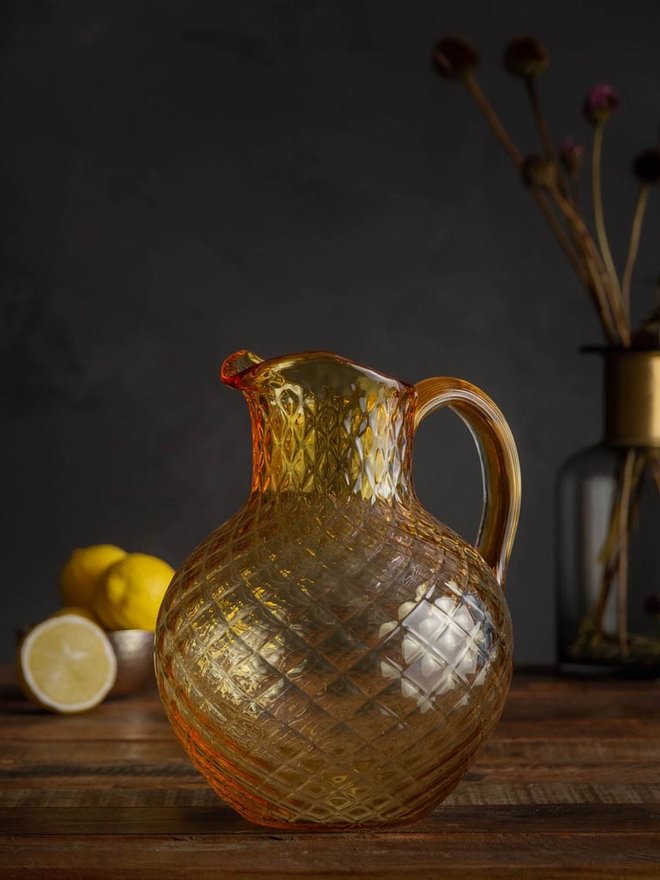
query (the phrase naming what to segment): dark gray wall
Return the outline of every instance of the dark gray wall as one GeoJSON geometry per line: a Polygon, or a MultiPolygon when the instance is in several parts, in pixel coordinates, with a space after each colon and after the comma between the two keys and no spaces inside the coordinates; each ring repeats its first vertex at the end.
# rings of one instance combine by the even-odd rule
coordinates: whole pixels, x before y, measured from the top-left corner
{"type": "MultiPolygon", "coordinates": [[[[660,4],[655,0],[571,3],[320,0],[133,2],[25,0],[5,9],[1,104],[2,357],[3,573],[2,654],[12,655],[13,627],[38,619],[57,607],[56,573],[72,547],[106,541],[162,555],[177,565],[203,536],[235,510],[247,491],[250,465],[247,417],[239,394],[221,387],[216,373],[223,356],[244,346],[266,356],[315,347],[337,351],[410,381],[438,373],[466,377],[488,390],[506,412],[520,445],[526,500],[508,588],[520,661],[549,661],[553,655],[552,486],[561,459],[599,435],[599,364],[576,353],[580,344],[600,340],[590,307],[500,150],[463,92],[436,79],[429,62],[430,47],[441,32],[469,32],[482,48],[484,80],[524,152],[537,149],[521,91],[499,68],[500,49],[511,36],[533,30],[547,41],[555,63],[542,84],[555,133],[588,136],[579,113],[583,94],[595,81],[610,81],[623,91],[623,108],[606,145],[608,216],[620,258],[634,197],[628,170],[630,154],[653,141],[660,112],[660,4]]],[[[422,499],[436,514],[469,537],[475,529],[480,489],[476,458],[465,429],[444,413],[422,428],[416,450],[416,477],[422,499]]],[[[650,211],[636,297],[650,301],[649,281],[658,272],[658,204],[650,211]]]]}

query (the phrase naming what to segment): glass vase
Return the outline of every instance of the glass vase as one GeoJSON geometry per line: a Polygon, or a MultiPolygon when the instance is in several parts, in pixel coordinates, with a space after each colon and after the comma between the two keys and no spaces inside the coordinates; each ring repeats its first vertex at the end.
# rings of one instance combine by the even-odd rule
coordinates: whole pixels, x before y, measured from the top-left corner
{"type": "Polygon", "coordinates": [[[558,478],[556,510],[557,650],[560,671],[577,673],[640,676],[660,676],[660,350],[603,350],[605,361],[605,435],[600,443],[578,452],[565,463],[558,478]]]}

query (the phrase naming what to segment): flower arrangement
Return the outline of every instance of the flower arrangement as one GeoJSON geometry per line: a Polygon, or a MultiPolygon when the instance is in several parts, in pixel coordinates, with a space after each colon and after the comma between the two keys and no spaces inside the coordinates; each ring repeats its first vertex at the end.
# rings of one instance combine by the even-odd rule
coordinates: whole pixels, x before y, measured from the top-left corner
{"type": "Polygon", "coordinates": [[[541,105],[537,80],[550,64],[548,51],[536,38],[527,36],[513,40],[505,49],[502,60],[505,70],[523,82],[539,137],[542,152],[525,156],[516,147],[476,77],[479,58],[476,48],[468,41],[459,37],[446,37],[439,41],[433,55],[436,69],[443,78],[461,83],[480,109],[494,134],[518,169],[522,179],[595,306],[608,343],[613,346],[660,347],[660,309],[633,335],[630,326],[630,292],[633,271],[639,248],[643,220],[651,187],[660,181],[660,147],[646,148],[633,162],[632,169],[639,185],[625,267],[619,279],[609,244],[604,217],[601,181],[601,161],[604,131],[620,104],[619,94],[610,85],[596,85],[588,94],[584,103],[584,115],[593,128],[591,167],[594,223],[597,236],[592,236],[582,212],[578,190],[578,181],[583,164],[584,147],[569,137],[556,147],[541,105]]]}
{"type": "MultiPolygon", "coordinates": [[[[660,350],[660,276],[657,290],[658,302],[645,321],[636,329],[631,326],[631,287],[649,195],[653,186],[660,182],[660,146],[652,146],[640,152],[630,167],[638,187],[623,270],[618,273],[608,239],[602,196],[601,171],[604,133],[620,106],[619,93],[609,84],[596,85],[587,93],[582,112],[593,131],[590,162],[594,233],[583,211],[578,187],[585,164],[585,147],[568,136],[558,145],[553,138],[541,104],[538,80],[551,64],[548,51],[535,36],[515,38],[505,49],[501,60],[505,70],[523,84],[536,129],[541,151],[525,156],[516,146],[476,76],[480,58],[476,47],[464,37],[446,36],[438,42],[432,55],[436,70],[443,79],[461,84],[480,110],[496,138],[507,153],[594,306],[610,349],[639,350],[660,350]]],[[[660,493],[660,449],[629,446],[623,453],[607,536],[600,554],[601,569],[599,594],[583,621],[574,648],[576,658],[586,652],[602,660],[652,653],[660,660],[660,641],[630,635],[627,624],[628,545],[643,481],[651,478],[660,493]],[[604,631],[604,614],[612,589],[616,589],[617,632],[614,636],[604,631]]]]}

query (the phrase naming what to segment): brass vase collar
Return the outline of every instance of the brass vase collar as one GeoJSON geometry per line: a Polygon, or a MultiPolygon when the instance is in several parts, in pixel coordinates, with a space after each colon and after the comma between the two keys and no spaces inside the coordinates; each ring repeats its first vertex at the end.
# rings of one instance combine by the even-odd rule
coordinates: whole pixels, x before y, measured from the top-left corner
{"type": "Polygon", "coordinates": [[[660,447],[660,350],[605,349],[605,402],[606,442],[616,446],[660,447]]]}

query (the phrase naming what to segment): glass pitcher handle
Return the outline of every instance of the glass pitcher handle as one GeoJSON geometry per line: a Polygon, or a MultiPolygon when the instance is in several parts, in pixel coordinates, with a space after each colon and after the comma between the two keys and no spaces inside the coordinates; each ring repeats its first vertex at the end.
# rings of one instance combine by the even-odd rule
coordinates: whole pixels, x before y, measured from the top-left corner
{"type": "Polygon", "coordinates": [[[476,543],[477,550],[494,572],[503,588],[505,577],[518,523],[521,501],[521,477],[518,453],[511,430],[502,413],[493,401],[482,391],[466,381],[447,377],[438,377],[424,380],[416,384],[417,400],[415,415],[415,430],[428,414],[447,405],[466,423],[476,443],[481,461],[484,492],[483,510],[476,543]]]}

